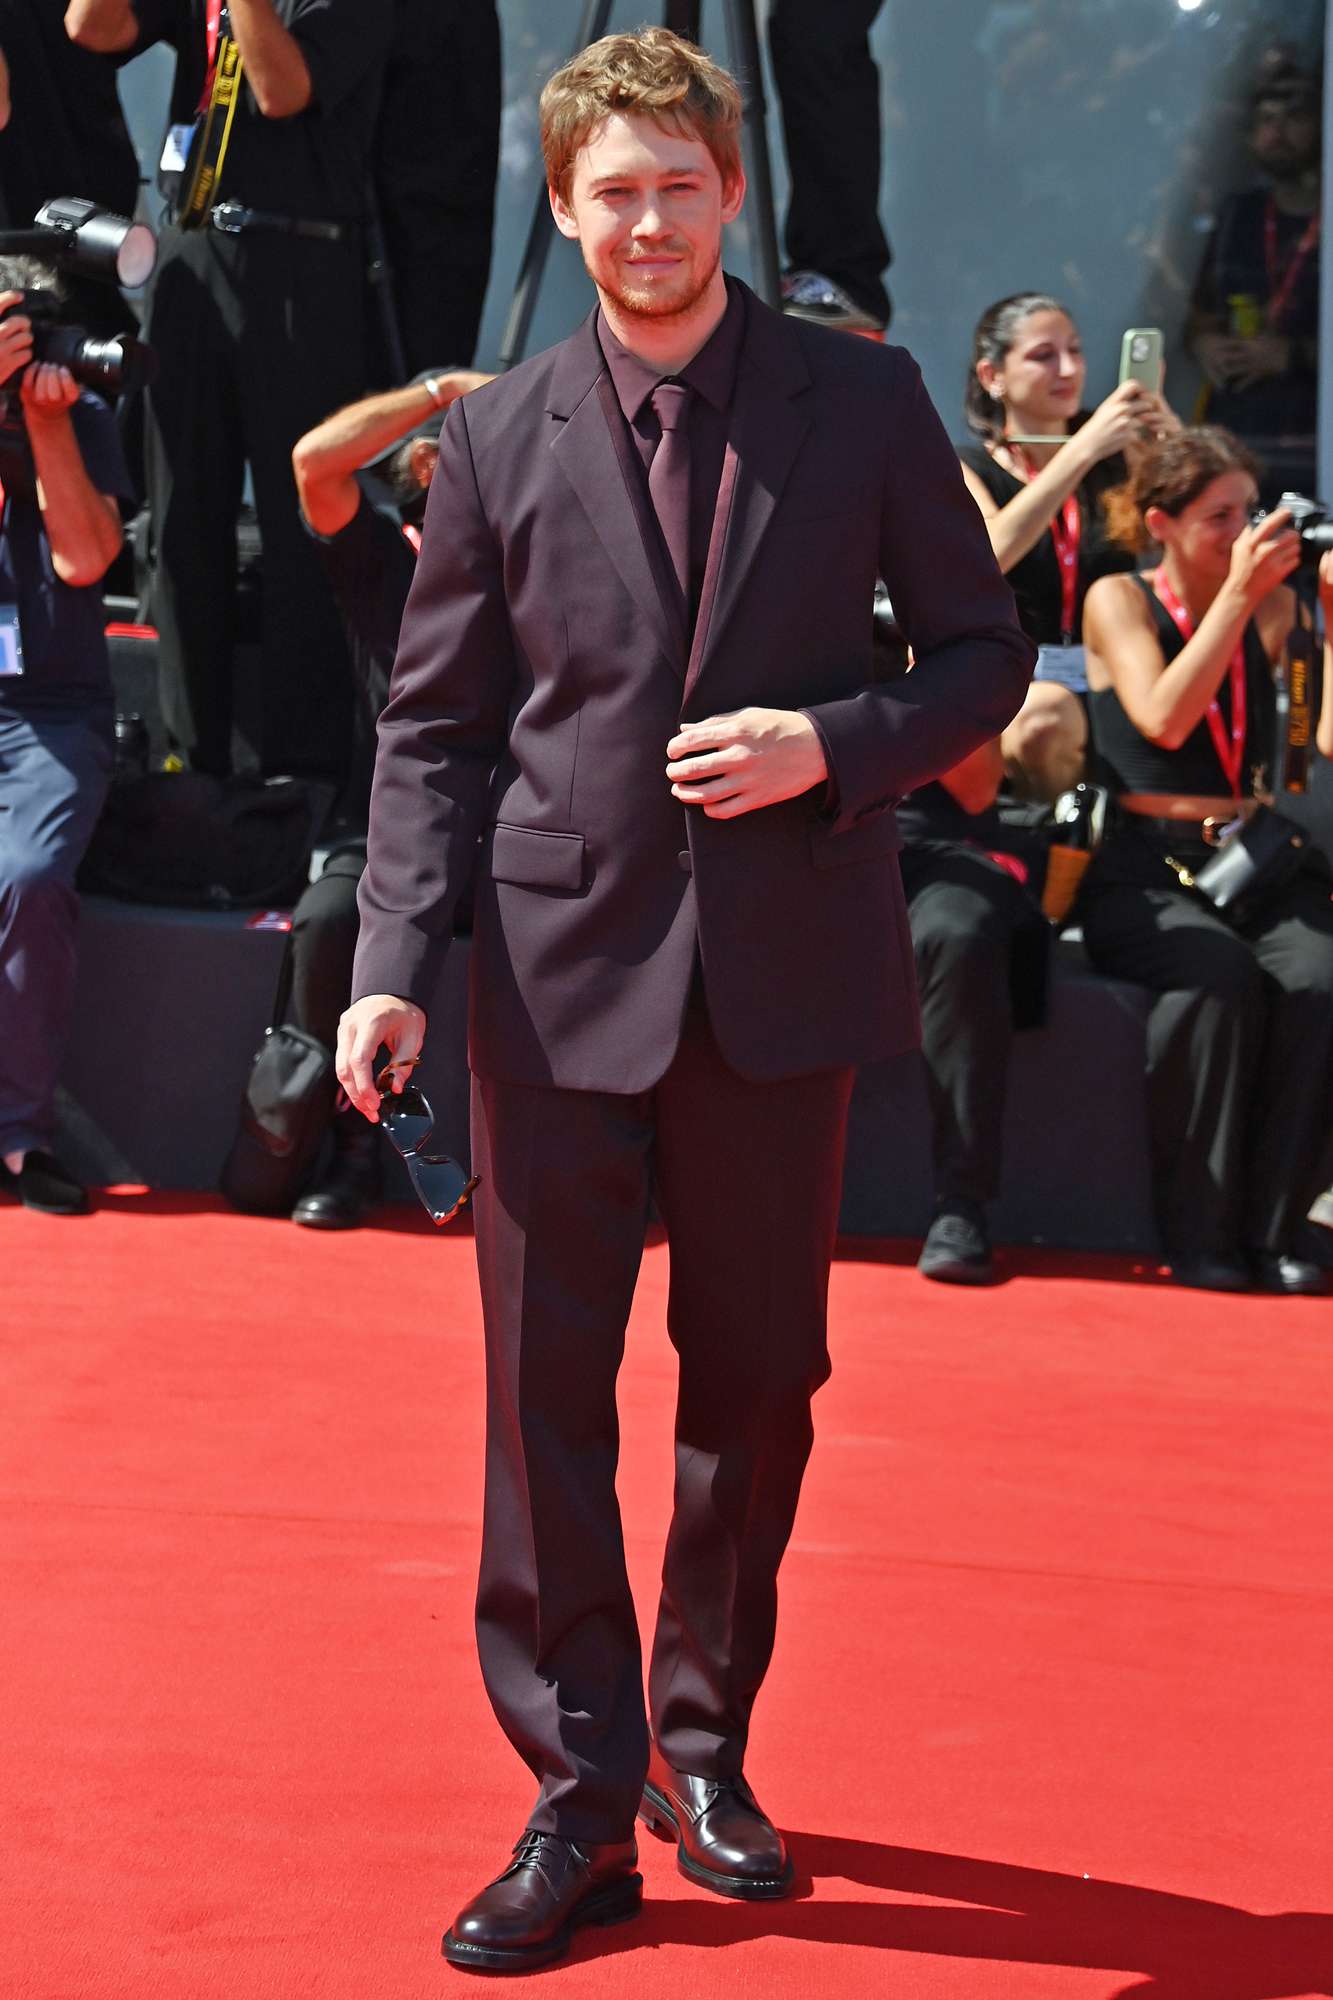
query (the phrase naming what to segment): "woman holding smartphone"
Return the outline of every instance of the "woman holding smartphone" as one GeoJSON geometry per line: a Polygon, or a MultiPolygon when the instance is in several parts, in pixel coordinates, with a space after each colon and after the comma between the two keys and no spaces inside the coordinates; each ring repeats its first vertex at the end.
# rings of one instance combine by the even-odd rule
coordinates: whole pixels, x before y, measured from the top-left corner
{"type": "Polygon", "coordinates": [[[1040,841],[1001,823],[994,801],[1006,775],[1022,791],[1052,800],[1082,776],[1087,737],[1079,631],[1084,593],[1093,579],[1134,559],[1105,538],[1099,495],[1124,475],[1123,446],[1175,421],[1157,395],[1128,383],[1088,416],[1080,410],[1086,370],[1076,326],[1058,301],[1031,291],[996,302],[979,321],[965,402],[968,423],[982,442],[960,452],[966,481],[984,515],[999,562],[1015,590],[1020,620],[1039,646],[1046,678],[1035,681],[1016,723],[936,783],[922,788],[900,807],[901,863],[917,971],[926,1079],[933,1125],[934,1206],[917,1268],[935,1281],[981,1285],[994,1279],[988,1210],[1000,1187],[1006,1080],[1013,1032],[1040,1024],[1044,1010],[1050,931],[1033,890],[1044,864],[1040,841]]]}
{"type": "Polygon", "coordinates": [[[1087,737],[1080,633],[1084,595],[1097,576],[1126,568],[1132,560],[1106,537],[1100,497],[1125,478],[1124,449],[1179,427],[1160,394],[1127,380],[1089,414],[1081,407],[1087,368],[1077,327],[1061,303],[1045,294],[1028,291],[990,305],[977,324],[964,407],[966,421],[980,442],[960,449],[964,478],[985,517],[997,559],[1015,592],[1021,623],[1040,648],[1038,668],[1024,708],[1000,739],[1005,772],[1017,791],[1050,800],[1082,777],[1087,737]]]}
{"type": "MultiPolygon", "coordinates": [[[[1283,510],[1250,525],[1258,491],[1257,464],[1239,441],[1221,429],[1198,428],[1171,435],[1138,459],[1127,486],[1105,497],[1109,533],[1136,556],[1156,543],[1162,558],[1143,574],[1105,575],[1088,592],[1084,621],[1093,741],[1100,771],[1119,797],[1119,824],[1085,876],[1077,907],[1089,954],[1099,969],[1151,988],[1147,1078],[1155,1205],[1166,1254],[1177,1282],[1217,1289],[1310,1293],[1326,1290],[1325,1273],[1303,1252],[1306,1214],[1327,1179],[1333,1118],[1333,909],[1329,879],[1311,863],[1243,924],[1229,924],[1190,882],[1215,851],[1216,832],[1266,799],[1277,749],[1274,674],[1297,612],[1287,581],[1301,561],[1300,542],[1283,510]]],[[[1326,643],[1318,748],[1333,755],[1333,659],[1326,643]]],[[[1319,591],[1326,624],[1333,615],[1333,555],[1320,562],[1319,591]]]]}

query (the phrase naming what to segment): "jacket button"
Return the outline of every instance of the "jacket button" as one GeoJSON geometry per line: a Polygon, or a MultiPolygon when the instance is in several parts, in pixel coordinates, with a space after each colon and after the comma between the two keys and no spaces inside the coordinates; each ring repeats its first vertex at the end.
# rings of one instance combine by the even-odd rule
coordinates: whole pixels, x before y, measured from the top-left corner
{"type": "Polygon", "coordinates": [[[679,852],[677,856],[678,865],[685,874],[692,874],[692,859],[690,850],[686,849],[679,852]]]}

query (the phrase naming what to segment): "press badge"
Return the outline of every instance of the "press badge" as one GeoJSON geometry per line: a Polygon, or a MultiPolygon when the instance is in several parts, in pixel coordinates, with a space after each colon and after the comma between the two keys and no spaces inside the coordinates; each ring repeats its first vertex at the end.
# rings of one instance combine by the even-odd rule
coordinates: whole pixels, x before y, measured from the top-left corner
{"type": "Polygon", "coordinates": [[[21,633],[17,608],[13,606],[0,606],[0,678],[22,676],[24,669],[21,633]]]}
{"type": "Polygon", "coordinates": [[[1082,645],[1039,645],[1037,662],[1033,676],[1034,680],[1055,682],[1073,691],[1081,693],[1087,691],[1086,652],[1082,645]]]}

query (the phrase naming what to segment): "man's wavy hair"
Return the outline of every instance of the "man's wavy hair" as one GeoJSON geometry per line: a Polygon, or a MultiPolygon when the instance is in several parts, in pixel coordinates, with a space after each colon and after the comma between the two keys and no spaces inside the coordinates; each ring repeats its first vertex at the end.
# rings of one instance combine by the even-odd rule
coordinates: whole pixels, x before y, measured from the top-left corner
{"type": "Polygon", "coordinates": [[[736,80],[695,45],[663,27],[654,26],[604,37],[582,50],[549,79],[540,97],[540,135],[548,185],[567,203],[576,156],[596,128],[612,113],[645,115],[663,127],[706,145],[725,185],[734,182],[740,174],[741,95],[736,80]]]}

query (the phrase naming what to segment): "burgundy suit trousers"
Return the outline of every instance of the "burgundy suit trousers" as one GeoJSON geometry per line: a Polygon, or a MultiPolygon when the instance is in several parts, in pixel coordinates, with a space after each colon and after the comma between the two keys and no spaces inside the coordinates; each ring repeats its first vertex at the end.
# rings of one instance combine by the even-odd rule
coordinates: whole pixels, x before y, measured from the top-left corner
{"type": "Polygon", "coordinates": [[[698,1775],[732,1776],[742,1768],[751,1710],[774,1645],[777,1570],[789,1537],[812,1437],[810,1399],[827,1376],[826,1309],[852,1072],[842,1068],[763,1085],[743,1080],[720,1057],[701,1001],[693,1001],[674,1063],[653,1091],[624,1096],[475,1081],[473,1107],[477,1247],[487,1340],[488,1426],[485,1515],[477,1619],[482,1674],[500,1722],[541,1785],[530,1826],[585,1841],[619,1841],[631,1834],[649,1754],[640,1644],[626,1570],[615,1483],[619,1441],[615,1386],[653,1193],[670,1239],[669,1333],[679,1357],[675,1494],[648,1685],[652,1729],[672,1765],[698,1775]]]}

